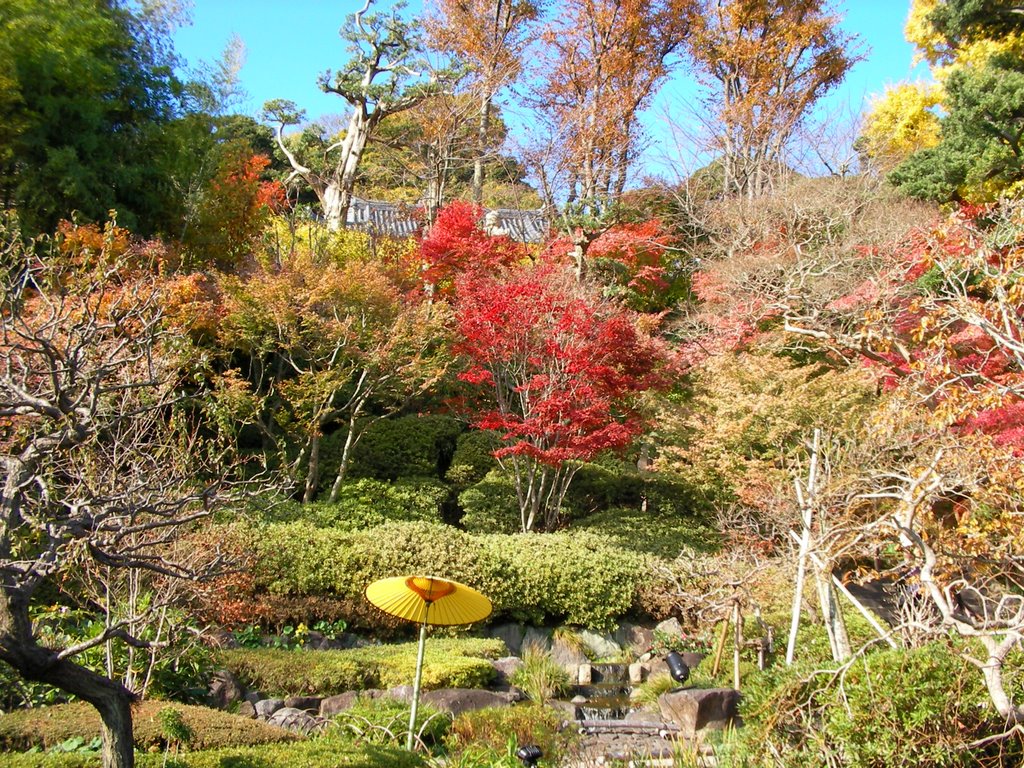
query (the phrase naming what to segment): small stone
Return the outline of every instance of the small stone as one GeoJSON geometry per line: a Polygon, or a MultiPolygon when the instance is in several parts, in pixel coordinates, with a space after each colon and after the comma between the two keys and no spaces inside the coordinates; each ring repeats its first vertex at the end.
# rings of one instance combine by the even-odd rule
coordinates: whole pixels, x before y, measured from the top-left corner
{"type": "Polygon", "coordinates": [[[257,718],[268,720],[274,714],[285,706],[284,700],[277,698],[259,700],[254,705],[257,718]]]}
{"type": "Polygon", "coordinates": [[[578,670],[577,681],[579,685],[591,685],[593,681],[593,667],[589,664],[580,664],[578,670]]]}
{"type": "Polygon", "coordinates": [[[629,680],[632,685],[637,685],[643,682],[645,677],[645,666],[641,663],[634,663],[629,665],[629,680]]]}
{"type": "Polygon", "coordinates": [[[256,711],[252,702],[247,701],[243,701],[238,704],[237,715],[251,719],[256,719],[256,711]]]}

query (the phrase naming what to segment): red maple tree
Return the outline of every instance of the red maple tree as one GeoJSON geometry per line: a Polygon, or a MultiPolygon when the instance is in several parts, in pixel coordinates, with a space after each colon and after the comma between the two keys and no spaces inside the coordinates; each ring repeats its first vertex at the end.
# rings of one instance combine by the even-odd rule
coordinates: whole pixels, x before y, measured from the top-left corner
{"type": "Polygon", "coordinates": [[[438,295],[450,294],[458,275],[469,272],[490,272],[512,264],[526,256],[525,247],[504,235],[491,236],[481,225],[485,213],[480,206],[464,201],[454,201],[439,212],[435,223],[420,245],[420,253],[424,266],[424,279],[438,295]]]}
{"type": "Polygon", "coordinates": [[[489,403],[478,415],[473,425],[501,433],[504,445],[494,453],[514,481],[524,533],[537,526],[549,529],[558,526],[564,495],[579,465],[603,451],[625,448],[644,426],[635,404],[639,393],[666,385],[668,356],[661,344],[640,330],[635,315],[585,292],[567,273],[548,263],[514,271],[504,278],[478,273],[462,277],[457,286],[456,317],[461,339],[456,348],[470,362],[461,380],[477,386],[489,403]]]}

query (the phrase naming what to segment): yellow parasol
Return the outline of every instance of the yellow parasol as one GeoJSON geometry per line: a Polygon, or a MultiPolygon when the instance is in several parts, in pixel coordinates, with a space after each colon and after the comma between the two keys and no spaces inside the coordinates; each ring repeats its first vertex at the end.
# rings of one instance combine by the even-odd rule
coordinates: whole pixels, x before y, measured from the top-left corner
{"type": "Polygon", "coordinates": [[[492,610],[491,600],[475,590],[458,582],[430,576],[400,576],[382,579],[370,584],[365,591],[366,598],[374,605],[383,611],[401,619],[420,624],[419,645],[413,691],[412,708],[407,739],[407,748],[412,750],[422,672],[427,624],[445,626],[470,624],[488,617],[492,610]]]}

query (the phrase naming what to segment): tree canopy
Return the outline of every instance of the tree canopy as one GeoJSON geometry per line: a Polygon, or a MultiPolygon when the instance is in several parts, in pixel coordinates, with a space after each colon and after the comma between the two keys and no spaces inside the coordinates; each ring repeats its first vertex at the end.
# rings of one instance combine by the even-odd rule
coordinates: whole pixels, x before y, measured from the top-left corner
{"type": "Polygon", "coordinates": [[[170,138],[175,120],[181,115],[181,84],[172,76],[171,65],[145,21],[120,2],[37,0],[3,0],[0,12],[0,121],[5,127],[0,140],[0,188],[6,206],[17,208],[28,231],[50,231],[60,219],[77,210],[89,220],[102,221],[110,209],[118,209],[123,222],[144,233],[168,228],[179,210],[170,178],[176,161],[177,143],[170,138]]]}

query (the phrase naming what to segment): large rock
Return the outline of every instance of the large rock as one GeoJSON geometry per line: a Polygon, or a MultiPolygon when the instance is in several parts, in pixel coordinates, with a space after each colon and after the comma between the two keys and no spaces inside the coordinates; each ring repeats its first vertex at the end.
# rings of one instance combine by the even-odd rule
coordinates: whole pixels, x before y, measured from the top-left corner
{"type": "Polygon", "coordinates": [[[319,706],[319,714],[323,717],[331,717],[349,709],[353,706],[358,698],[359,694],[354,691],[349,691],[322,699],[319,706]]]}
{"type": "Polygon", "coordinates": [[[556,637],[552,642],[550,653],[553,660],[569,673],[571,677],[575,677],[579,666],[583,664],[589,663],[589,659],[578,646],[566,642],[556,637]]]}
{"type": "Polygon", "coordinates": [[[520,650],[520,656],[522,650],[528,647],[532,647],[542,652],[550,650],[552,646],[551,631],[542,628],[532,627],[527,627],[524,634],[520,650]]]}
{"type": "Polygon", "coordinates": [[[285,707],[285,703],[283,699],[277,698],[258,700],[254,705],[256,715],[258,719],[269,720],[269,718],[279,710],[285,707]]]}
{"type": "Polygon", "coordinates": [[[594,658],[599,659],[611,657],[617,657],[621,654],[622,648],[609,633],[601,634],[586,629],[582,629],[577,633],[580,639],[586,647],[590,649],[594,658]]]}
{"type": "Polygon", "coordinates": [[[494,707],[508,706],[512,703],[515,697],[507,693],[501,693],[479,689],[468,689],[454,688],[434,690],[421,693],[420,701],[455,717],[465,712],[494,707]]]}
{"type": "Polygon", "coordinates": [[[653,643],[653,629],[629,623],[624,623],[613,633],[613,638],[620,646],[629,650],[634,657],[638,657],[648,651],[653,643]]]}
{"type": "Polygon", "coordinates": [[[390,692],[377,689],[368,689],[361,691],[351,691],[324,698],[320,703],[319,715],[323,718],[328,718],[347,710],[353,707],[357,700],[377,699],[387,696],[391,696],[390,692]]]}
{"type": "Polygon", "coordinates": [[[300,733],[307,734],[320,730],[324,723],[303,710],[285,707],[275,711],[268,721],[268,724],[276,726],[300,733]]]}
{"type": "Polygon", "coordinates": [[[213,674],[208,694],[210,706],[217,709],[227,710],[237,703],[246,699],[246,691],[235,675],[227,669],[221,669],[213,674]]]}
{"type": "Polygon", "coordinates": [[[661,622],[655,627],[654,632],[663,633],[676,637],[680,636],[683,632],[682,626],[677,618],[673,617],[661,622]]]}
{"type": "Polygon", "coordinates": [[[729,688],[717,689],[687,689],[669,692],[661,695],[657,700],[662,715],[665,719],[679,725],[682,738],[692,738],[699,732],[706,729],[720,730],[734,724],[738,718],[739,691],[729,688]]]}
{"type": "Polygon", "coordinates": [[[520,654],[522,649],[524,637],[526,636],[526,629],[523,624],[515,623],[505,623],[488,628],[487,636],[502,639],[511,654],[520,654]]]}
{"type": "Polygon", "coordinates": [[[516,656],[509,656],[491,661],[496,671],[495,685],[500,686],[509,685],[512,677],[523,665],[522,659],[516,656]]]}
{"type": "Polygon", "coordinates": [[[322,697],[312,696],[292,696],[284,699],[284,706],[313,712],[319,712],[322,697]]]}

